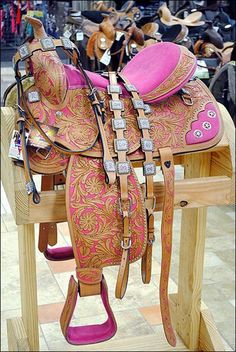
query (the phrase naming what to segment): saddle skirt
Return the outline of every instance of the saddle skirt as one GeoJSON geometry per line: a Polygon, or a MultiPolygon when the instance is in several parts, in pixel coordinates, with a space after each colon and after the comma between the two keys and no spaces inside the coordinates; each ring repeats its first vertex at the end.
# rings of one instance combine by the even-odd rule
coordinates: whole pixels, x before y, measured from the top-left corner
{"type": "MultiPolygon", "coordinates": [[[[176,342],[170,318],[167,293],[171,251],[171,238],[174,203],[174,168],[173,155],[203,150],[214,146],[221,138],[223,131],[220,113],[214,98],[205,85],[197,79],[192,79],[196,66],[196,59],[186,48],[170,43],[159,43],[146,48],[134,57],[118,75],[111,73],[105,75],[89,72],[85,73],[78,63],[77,68],[62,63],[55,51],[43,51],[38,38],[30,44],[31,54],[27,56],[27,69],[34,78],[34,84],[25,90],[19,102],[24,108],[29,117],[26,121],[21,115],[17,123],[25,122],[25,126],[30,130],[39,124],[45,136],[51,141],[48,135],[48,126],[57,127],[57,132],[47,156],[33,147],[26,148],[30,167],[33,172],[45,175],[66,172],[66,209],[76,267],[77,283],[72,277],[69,283],[68,294],[61,318],[61,327],[67,341],[73,344],[93,343],[103,341],[113,336],[116,331],[116,322],[108,302],[107,287],[101,269],[106,266],[120,265],[118,275],[115,297],[122,298],[125,292],[128,280],[129,264],[142,258],[142,278],[144,283],[150,282],[152,245],[154,239],[154,220],[155,198],[153,184],[153,177],[156,171],[155,160],[160,159],[166,190],[163,208],[162,235],[162,275],[160,285],[160,298],[164,329],[168,341],[173,347],[176,342]],[[78,289],[80,296],[100,294],[109,318],[104,324],[84,327],[70,327],[70,322],[76,302],[78,289]],[[141,188],[132,165],[131,161],[143,161],[143,167],[146,184],[141,188]],[[99,101],[95,99],[95,92],[99,92],[99,101]],[[99,105],[100,109],[96,110],[95,106],[99,105]]],[[[55,40],[55,45],[61,46],[64,40],[55,40]]],[[[70,51],[70,58],[75,59],[70,51]]],[[[16,58],[15,63],[21,60],[16,58]]]]}

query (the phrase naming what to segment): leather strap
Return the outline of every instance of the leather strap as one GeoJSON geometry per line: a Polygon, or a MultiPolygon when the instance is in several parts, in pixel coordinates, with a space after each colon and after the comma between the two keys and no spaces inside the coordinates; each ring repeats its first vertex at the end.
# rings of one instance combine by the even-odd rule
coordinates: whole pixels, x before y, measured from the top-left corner
{"type": "Polygon", "coordinates": [[[109,72],[109,81],[108,92],[112,99],[110,102],[110,108],[113,113],[113,128],[116,134],[116,136],[114,148],[117,154],[117,176],[119,180],[120,188],[120,212],[123,218],[123,237],[121,241],[121,245],[123,249],[122,257],[117,279],[115,294],[117,298],[122,298],[125,293],[128,281],[129,265],[130,236],[129,221],[130,205],[130,201],[128,193],[128,177],[130,173],[130,163],[127,159],[128,143],[124,136],[124,132],[126,128],[125,123],[127,122],[122,118],[123,102],[118,98],[121,93],[121,89],[117,82],[116,72],[109,72]],[[126,168],[126,172],[122,171],[126,168]]]}
{"type": "Polygon", "coordinates": [[[174,213],[174,164],[172,151],[170,147],[160,148],[159,151],[160,155],[162,172],[163,172],[165,189],[162,216],[161,234],[162,252],[161,266],[160,289],[160,304],[163,326],[167,341],[168,341],[171,346],[176,346],[176,339],[173,328],[171,322],[170,311],[169,307],[168,294],[168,284],[171,258],[172,240],[173,215],[174,213]]]}
{"type": "Polygon", "coordinates": [[[150,128],[148,118],[145,113],[144,107],[145,109],[144,102],[140,98],[137,90],[122,74],[118,73],[119,76],[125,84],[124,85],[126,89],[132,97],[133,105],[135,110],[136,110],[138,126],[142,134],[141,145],[145,158],[143,165],[143,169],[146,183],[145,194],[145,203],[147,219],[148,231],[148,238],[146,250],[142,258],[141,268],[142,278],[143,283],[149,283],[151,278],[152,254],[152,246],[155,239],[154,236],[154,212],[156,199],[154,195],[154,186],[153,177],[156,173],[156,167],[155,163],[153,159],[153,142],[150,137],[149,130],[150,128]],[[150,168],[152,172],[149,172],[150,168]]]}
{"type": "Polygon", "coordinates": [[[83,326],[70,326],[71,319],[75,308],[78,294],[78,285],[72,275],[69,282],[67,297],[63,309],[60,320],[61,327],[63,334],[68,342],[72,344],[79,345],[96,343],[104,341],[109,339],[115,334],[117,330],[117,326],[114,315],[112,311],[109,302],[107,285],[104,276],[102,276],[101,283],[101,295],[102,301],[108,317],[104,323],[100,324],[91,325],[83,326]]]}

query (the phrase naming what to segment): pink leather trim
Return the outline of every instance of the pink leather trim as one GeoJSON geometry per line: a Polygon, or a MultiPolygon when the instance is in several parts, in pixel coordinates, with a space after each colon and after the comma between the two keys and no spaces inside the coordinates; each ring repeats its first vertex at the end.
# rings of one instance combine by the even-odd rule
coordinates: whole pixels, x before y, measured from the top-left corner
{"type": "Polygon", "coordinates": [[[58,261],[69,260],[74,258],[73,248],[70,246],[66,246],[68,247],[50,248],[46,248],[48,249],[44,252],[44,256],[49,260],[54,261],[58,261]]]}
{"type": "Polygon", "coordinates": [[[103,276],[101,283],[101,296],[104,307],[107,313],[108,318],[104,323],[84,326],[79,326],[71,327],[71,326],[67,329],[66,340],[70,343],[76,345],[91,344],[100,342],[108,340],[115,335],[117,330],[117,326],[114,315],[111,309],[109,302],[107,289],[106,282],[103,276]]]}
{"type": "Polygon", "coordinates": [[[217,134],[219,132],[220,126],[220,117],[218,113],[218,111],[213,103],[210,103],[206,104],[205,109],[198,114],[198,119],[191,123],[191,129],[186,135],[186,143],[190,145],[193,144],[200,143],[212,140],[217,134]]]}

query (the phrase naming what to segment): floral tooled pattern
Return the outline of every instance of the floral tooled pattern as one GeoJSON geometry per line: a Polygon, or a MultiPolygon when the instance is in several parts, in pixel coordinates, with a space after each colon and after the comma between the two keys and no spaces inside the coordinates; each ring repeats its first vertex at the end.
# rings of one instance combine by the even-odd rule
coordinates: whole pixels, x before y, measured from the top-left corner
{"type": "MultiPolygon", "coordinates": [[[[69,217],[71,234],[77,249],[77,253],[78,267],[94,267],[98,268],[106,266],[120,263],[122,252],[121,243],[123,227],[123,222],[122,217],[119,211],[118,202],[120,196],[118,183],[107,186],[101,160],[85,157],[73,156],[70,167],[71,172],[67,179],[69,183],[69,189],[67,195],[67,204],[69,204],[70,210],[69,217]],[[96,190],[96,183],[98,186],[96,190]],[[88,192],[92,189],[92,192],[88,192]]],[[[128,179],[129,196],[131,200],[130,227],[132,244],[130,252],[130,260],[134,261],[140,258],[145,249],[147,232],[146,217],[139,183],[132,170],[132,172],[128,179]]]]}
{"type": "Polygon", "coordinates": [[[183,52],[184,49],[182,49],[182,52],[179,62],[175,69],[170,76],[155,89],[149,93],[144,95],[142,98],[146,101],[151,101],[166,94],[181,85],[182,82],[185,81],[188,76],[192,71],[195,64],[195,57],[192,55],[187,54],[183,52]]]}
{"type": "Polygon", "coordinates": [[[64,100],[66,95],[67,89],[67,84],[65,71],[62,63],[58,55],[54,52],[45,52],[37,51],[31,58],[33,65],[33,69],[36,85],[39,90],[44,97],[52,104],[61,104],[64,100]]]}
{"type": "Polygon", "coordinates": [[[102,278],[102,271],[101,269],[91,268],[81,268],[76,270],[78,280],[84,283],[91,284],[93,284],[101,282],[102,278]]]}
{"type": "Polygon", "coordinates": [[[53,148],[51,148],[50,152],[45,155],[41,154],[40,151],[36,152],[35,148],[30,147],[32,148],[28,148],[28,156],[31,170],[37,173],[42,174],[53,174],[63,172],[67,167],[69,159],[68,157],[64,156],[59,153],[53,148]]]}

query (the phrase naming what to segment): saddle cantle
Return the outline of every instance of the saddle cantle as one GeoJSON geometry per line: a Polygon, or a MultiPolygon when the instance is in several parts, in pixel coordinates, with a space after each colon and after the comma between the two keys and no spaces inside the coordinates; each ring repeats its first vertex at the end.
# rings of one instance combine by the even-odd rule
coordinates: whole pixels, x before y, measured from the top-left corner
{"type": "Polygon", "coordinates": [[[68,342],[75,344],[95,343],[109,339],[115,334],[117,328],[114,315],[109,304],[106,281],[102,273],[103,266],[119,265],[116,289],[116,298],[124,297],[128,281],[130,263],[141,259],[141,274],[144,283],[149,283],[151,278],[152,245],[155,239],[154,232],[154,212],[156,199],[153,179],[156,173],[156,160],[160,159],[165,186],[161,234],[162,244],[162,254],[160,288],[160,303],[164,329],[168,342],[174,346],[176,341],[170,318],[168,299],[168,279],[170,267],[174,197],[174,168],[173,155],[186,153],[209,148],[217,143],[222,135],[222,125],[219,111],[215,100],[205,85],[198,80],[192,79],[196,66],[196,59],[186,48],[170,43],[159,43],[146,48],[134,57],[120,73],[111,72],[101,75],[83,70],[77,49],[68,39],[64,38],[54,40],[47,37],[40,21],[25,16],[27,20],[34,26],[35,40],[21,46],[14,58],[14,65],[18,90],[18,112],[17,121],[23,142],[25,130],[36,129],[52,148],[47,155],[29,146],[22,144],[28,195],[32,193],[35,204],[40,201],[31,173],[54,174],[66,171],[66,205],[72,248],[44,250],[47,258],[55,260],[75,258],[77,282],[72,276],[69,283],[67,299],[61,316],[61,329],[68,342]],[[78,291],[80,296],[101,295],[108,318],[102,325],[96,325],[71,327],[70,323],[76,303],[78,291]],[[34,83],[28,88],[24,90],[19,71],[19,61],[25,61],[27,76],[34,76],[34,83]],[[143,161],[143,173],[145,177],[145,185],[141,188],[132,165],[132,161],[143,161]],[[57,47],[62,47],[75,65],[63,65],[56,52],[57,47]],[[51,138],[48,132],[48,125],[58,129],[55,139],[51,138]]]}

